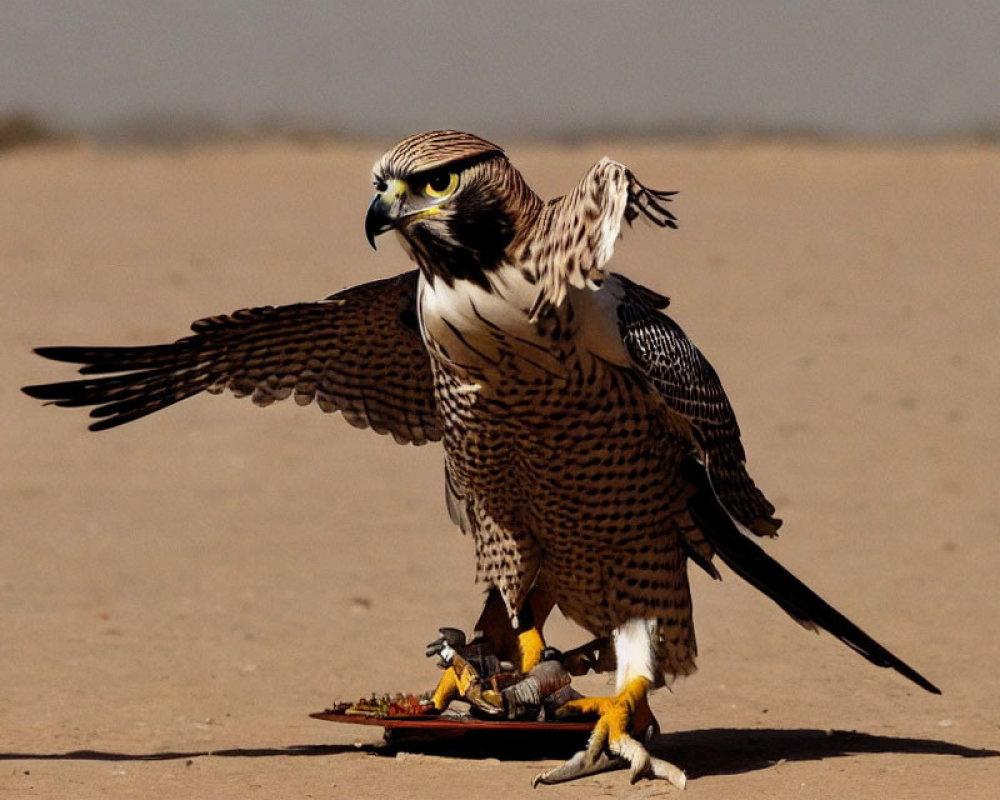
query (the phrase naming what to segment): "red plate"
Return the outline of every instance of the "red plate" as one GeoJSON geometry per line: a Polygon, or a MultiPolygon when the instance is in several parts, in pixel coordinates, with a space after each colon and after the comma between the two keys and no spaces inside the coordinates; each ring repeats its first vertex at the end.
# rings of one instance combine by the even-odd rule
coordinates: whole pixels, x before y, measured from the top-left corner
{"type": "Polygon", "coordinates": [[[591,732],[595,723],[594,719],[585,720],[522,721],[499,719],[483,719],[470,716],[388,716],[380,717],[346,713],[329,710],[310,714],[312,718],[334,722],[343,723],[380,726],[387,730],[411,730],[465,732],[477,730],[488,731],[542,731],[591,732]]]}

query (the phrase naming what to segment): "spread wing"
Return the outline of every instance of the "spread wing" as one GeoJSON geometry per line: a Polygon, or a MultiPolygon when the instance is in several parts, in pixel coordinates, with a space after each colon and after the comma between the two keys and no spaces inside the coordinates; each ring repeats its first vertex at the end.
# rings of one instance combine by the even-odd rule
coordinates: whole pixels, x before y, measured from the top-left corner
{"type": "Polygon", "coordinates": [[[104,430],[142,417],[203,391],[218,394],[227,389],[262,406],[291,397],[301,406],[315,401],[324,412],[340,411],[351,424],[393,436],[400,443],[420,444],[441,439],[441,427],[434,397],[430,363],[418,331],[415,314],[417,271],[351,288],[318,302],[248,309],[197,321],[191,325],[194,334],[170,344],[134,347],[48,347],[35,350],[42,357],[83,365],[79,371],[88,378],[73,381],[24,387],[26,394],[65,407],[92,406],[90,430],[104,430]]]}
{"type": "Polygon", "coordinates": [[[667,299],[621,276],[616,275],[626,289],[618,310],[619,328],[629,354],[654,389],[671,408],[688,420],[706,455],[712,484],[727,510],[741,523],[758,535],[775,535],[782,522],[773,516],[775,509],[753,482],[745,468],[746,457],[735,416],[716,371],[674,321],[660,311],[668,303],[667,299]]]}

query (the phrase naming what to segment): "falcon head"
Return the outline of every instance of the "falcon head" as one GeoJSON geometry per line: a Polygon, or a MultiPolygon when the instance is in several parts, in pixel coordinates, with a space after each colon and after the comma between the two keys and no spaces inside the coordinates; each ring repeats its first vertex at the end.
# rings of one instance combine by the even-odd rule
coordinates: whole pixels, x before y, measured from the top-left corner
{"type": "Polygon", "coordinates": [[[498,146],[471,134],[450,131],[435,131],[413,135],[401,141],[380,158],[372,168],[376,194],[369,207],[365,223],[366,236],[374,248],[376,236],[388,230],[397,230],[415,261],[429,279],[440,277],[450,285],[457,279],[470,279],[485,286],[487,273],[502,262],[526,212],[540,203],[498,146]]]}

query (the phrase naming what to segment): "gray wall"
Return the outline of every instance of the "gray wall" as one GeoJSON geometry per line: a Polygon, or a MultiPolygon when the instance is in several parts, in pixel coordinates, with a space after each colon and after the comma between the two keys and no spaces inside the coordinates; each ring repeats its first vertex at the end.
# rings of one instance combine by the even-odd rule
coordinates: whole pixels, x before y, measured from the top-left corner
{"type": "Polygon", "coordinates": [[[0,115],[26,111],[65,130],[109,137],[138,133],[168,136],[219,129],[255,129],[267,124],[389,137],[427,127],[460,127],[497,137],[542,135],[573,136],[737,131],[922,136],[1000,133],[1000,3],[929,0],[849,0],[650,2],[484,2],[254,2],[250,0],[78,0],[0,0],[0,115]]]}

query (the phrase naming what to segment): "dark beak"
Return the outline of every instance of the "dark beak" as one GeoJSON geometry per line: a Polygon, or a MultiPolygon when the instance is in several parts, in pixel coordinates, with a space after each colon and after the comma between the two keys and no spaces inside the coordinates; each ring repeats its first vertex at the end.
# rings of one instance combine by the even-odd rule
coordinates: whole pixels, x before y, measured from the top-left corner
{"type": "Polygon", "coordinates": [[[384,194],[380,193],[375,195],[368,209],[365,221],[365,232],[367,240],[373,249],[377,249],[375,243],[375,237],[395,226],[391,209],[392,204],[387,202],[384,194]]]}

